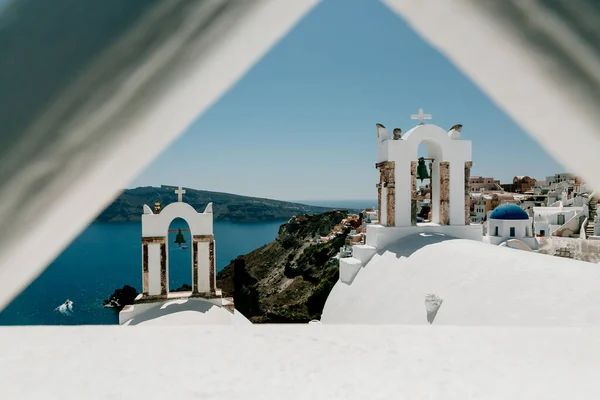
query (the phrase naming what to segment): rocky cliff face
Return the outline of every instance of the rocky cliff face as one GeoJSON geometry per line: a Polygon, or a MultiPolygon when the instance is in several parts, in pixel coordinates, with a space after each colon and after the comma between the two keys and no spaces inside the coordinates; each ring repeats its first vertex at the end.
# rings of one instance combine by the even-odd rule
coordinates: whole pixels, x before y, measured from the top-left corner
{"type": "Polygon", "coordinates": [[[351,228],[339,225],[348,215],[348,211],[333,211],[311,216],[301,215],[293,218],[287,223],[281,226],[276,240],[234,260],[217,275],[218,287],[222,288],[224,295],[233,293],[236,310],[242,313],[254,323],[302,323],[319,318],[328,295],[339,277],[337,259],[332,259],[343,245],[351,228]],[[327,235],[334,230],[338,232],[326,243],[315,243],[314,238],[327,235]]]}

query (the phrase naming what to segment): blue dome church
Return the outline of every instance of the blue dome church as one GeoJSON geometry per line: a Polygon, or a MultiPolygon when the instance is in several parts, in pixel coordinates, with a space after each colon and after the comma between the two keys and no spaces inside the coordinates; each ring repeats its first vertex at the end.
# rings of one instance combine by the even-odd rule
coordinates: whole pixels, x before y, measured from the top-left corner
{"type": "Polygon", "coordinates": [[[533,235],[532,221],[526,211],[517,205],[510,203],[504,203],[495,208],[490,214],[487,223],[486,235],[483,237],[483,241],[490,244],[514,247],[515,243],[519,245],[518,248],[526,248],[533,250],[538,248],[537,241],[533,235]]]}

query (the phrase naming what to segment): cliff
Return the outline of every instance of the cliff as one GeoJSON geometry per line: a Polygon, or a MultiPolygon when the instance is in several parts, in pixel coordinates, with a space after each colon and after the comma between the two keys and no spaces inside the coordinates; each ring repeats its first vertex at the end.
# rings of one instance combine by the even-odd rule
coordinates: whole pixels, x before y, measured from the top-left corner
{"type": "Polygon", "coordinates": [[[276,240],[234,260],[217,275],[218,287],[222,288],[224,293],[234,293],[235,308],[254,323],[303,323],[319,318],[328,295],[339,278],[338,261],[333,258],[344,244],[351,227],[340,223],[348,216],[348,211],[331,211],[316,215],[301,215],[293,218],[287,223],[281,226],[276,240]],[[335,230],[339,232],[326,243],[316,243],[313,239],[320,236],[325,236],[335,230]]]}
{"type": "MultiPolygon", "coordinates": [[[[209,202],[213,202],[213,211],[215,220],[225,221],[250,222],[271,221],[288,219],[295,215],[320,213],[331,209],[327,208],[311,206],[295,203],[259,198],[184,188],[186,192],[183,197],[184,201],[192,206],[199,212],[203,211],[209,202]]],[[[152,209],[155,201],[159,201],[165,206],[170,203],[177,201],[177,196],[174,192],[175,186],[162,186],[160,187],[142,187],[124,190],[113,203],[106,208],[97,218],[97,222],[114,222],[137,221],[141,219],[143,205],[147,203],[152,209]]]]}

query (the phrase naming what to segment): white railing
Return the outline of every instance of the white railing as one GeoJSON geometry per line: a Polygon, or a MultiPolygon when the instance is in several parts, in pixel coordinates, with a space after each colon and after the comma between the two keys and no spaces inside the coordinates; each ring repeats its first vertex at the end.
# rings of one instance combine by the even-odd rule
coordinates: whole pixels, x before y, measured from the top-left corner
{"type": "MultiPolygon", "coordinates": [[[[582,210],[578,212],[572,217],[556,229],[551,232],[551,237],[556,232],[566,227],[570,228],[574,227],[573,222],[575,219],[579,219],[582,215],[586,215],[588,212],[588,207],[584,206],[582,210]]],[[[583,223],[581,226],[578,221],[577,223],[577,227],[579,227],[581,232],[582,229],[583,231],[583,223]]],[[[576,227],[575,229],[569,229],[575,231],[576,227]]]]}
{"type": "Polygon", "coordinates": [[[587,239],[587,237],[586,232],[589,221],[589,217],[586,217],[584,221],[581,226],[580,233],[580,238],[583,239],[587,239]]]}

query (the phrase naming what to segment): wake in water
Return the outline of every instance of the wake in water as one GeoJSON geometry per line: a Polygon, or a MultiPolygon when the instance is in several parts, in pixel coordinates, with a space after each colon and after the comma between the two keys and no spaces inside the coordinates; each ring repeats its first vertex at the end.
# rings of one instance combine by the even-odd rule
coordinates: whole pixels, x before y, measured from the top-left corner
{"type": "Polygon", "coordinates": [[[55,311],[59,311],[61,314],[69,316],[73,313],[73,303],[71,300],[67,299],[65,302],[55,309],[55,311]]]}

